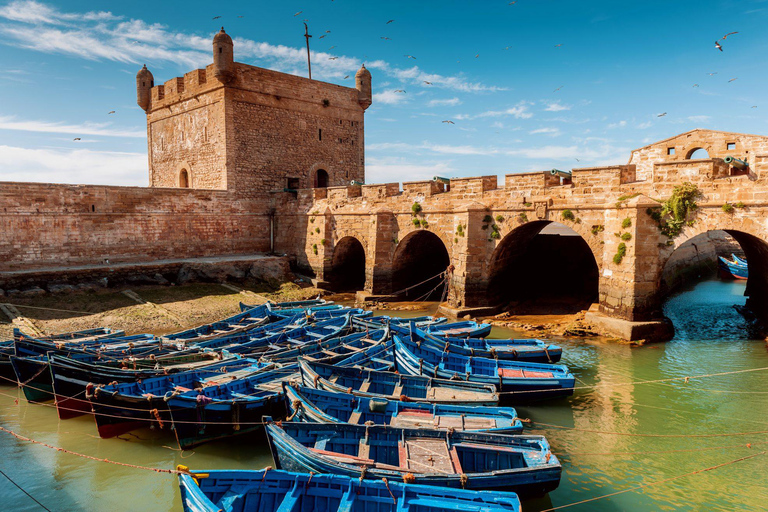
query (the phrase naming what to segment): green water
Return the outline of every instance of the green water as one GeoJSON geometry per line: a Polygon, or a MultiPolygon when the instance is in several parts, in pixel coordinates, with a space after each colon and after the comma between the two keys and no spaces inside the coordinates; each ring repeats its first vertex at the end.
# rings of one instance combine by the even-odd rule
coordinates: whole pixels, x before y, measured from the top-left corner
{"type": "MultiPolygon", "coordinates": [[[[768,367],[766,343],[750,334],[748,324],[731,305],[744,303],[744,283],[705,281],[668,301],[665,312],[677,326],[677,338],[666,344],[633,348],[594,340],[556,340],[565,348],[563,360],[578,379],[577,386],[597,386],[578,390],[570,399],[519,408],[520,416],[570,429],[536,426],[530,431],[546,435],[564,465],[561,486],[546,498],[524,502],[525,512],[560,506],[667,479],[768,450],[768,434],[695,438],[700,435],[768,431],[768,370],[684,382],[637,384],[641,381],[768,367]],[[646,437],[651,434],[681,437],[646,437]]],[[[112,465],[21,442],[0,431],[0,469],[51,510],[181,510],[175,476],[112,465]]],[[[58,422],[55,410],[41,405],[28,405],[16,388],[0,386],[0,425],[33,439],[100,458],[158,468],[172,468],[179,463],[195,468],[261,468],[272,463],[261,435],[204,445],[191,452],[174,451],[175,440],[164,431],[143,430],[119,439],[99,439],[92,418],[84,417],[58,422]]],[[[563,509],[580,511],[665,510],[707,511],[768,510],[768,456],[759,456],[730,466],[563,509]]],[[[0,474],[0,510],[42,510],[0,474]]],[[[500,329],[493,332],[497,338],[514,334],[500,329]]]]}

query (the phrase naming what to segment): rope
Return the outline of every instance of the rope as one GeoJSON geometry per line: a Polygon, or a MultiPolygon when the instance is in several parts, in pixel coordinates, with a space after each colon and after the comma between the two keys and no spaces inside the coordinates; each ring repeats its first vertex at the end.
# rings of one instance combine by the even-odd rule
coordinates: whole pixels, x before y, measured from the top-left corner
{"type": "Polygon", "coordinates": [[[629,492],[646,488],[654,485],[658,485],[682,478],[713,470],[736,463],[744,461],[758,456],[765,455],[765,451],[759,453],[743,457],[713,466],[657,481],[628,488],[620,491],[580,501],[543,510],[542,512],[549,512],[607,498],[629,492]]]}
{"type": "Polygon", "coordinates": [[[398,295],[402,293],[426,283],[446,273],[444,272],[446,271],[441,271],[441,272],[423,281],[410,286],[398,291],[392,293],[392,295],[398,295]]]}
{"type": "Polygon", "coordinates": [[[0,469],[0,473],[6,478],[15,486],[31,499],[43,509],[49,512],[51,512],[50,510],[36,499],[20,486],[4,472],[0,469]]]}

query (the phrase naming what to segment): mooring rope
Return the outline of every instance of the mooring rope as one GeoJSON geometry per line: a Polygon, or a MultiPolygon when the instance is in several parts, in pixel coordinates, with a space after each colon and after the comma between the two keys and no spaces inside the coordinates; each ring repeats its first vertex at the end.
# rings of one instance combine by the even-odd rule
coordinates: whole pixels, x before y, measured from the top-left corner
{"type": "Polygon", "coordinates": [[[10,477],[4,472],[0,469],[0,473],[7,479],[15,486],[27,496],[43,509],[49,512],[52,512],[47,507],[40,502],[18,484],[10,477]]]}

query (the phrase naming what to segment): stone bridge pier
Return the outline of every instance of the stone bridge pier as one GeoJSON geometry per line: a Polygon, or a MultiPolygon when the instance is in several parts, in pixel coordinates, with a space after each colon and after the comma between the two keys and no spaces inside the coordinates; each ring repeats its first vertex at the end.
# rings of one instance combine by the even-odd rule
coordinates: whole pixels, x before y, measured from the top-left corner
{"type": "Polygon", "coordinates": [[[699,247],[711,232],[725,232],[749,260],[748,304],[757,314],[768,316],[768,138],[699,129],[634,151],[627,165],[572,170],[561,177],[548,172],[508,174],[500,187],[496,176],[417,182],[338,187],[272,194],[277,212],[277,251],[296,255],[298,265],[313,272],[320,283],[332,289],[361,291],[364,295],[389,300],[442,300],[443,310],[455,315],[488,313],[523,303],[547,305],[552,299],[583,303],[590,320],[608,333],[628,339],[657,339],[670,336],[670,327],[660,314],[663,301],[670,288],[669,268],[686,267],[687,261],[673,258],[679,247],[699,247]],[[672,237],[663,233],[654,214],[682,183],[692,183],[700,193],[682,229],[672,237]],[[708,158],[690,159],[694,148],[709,148],[708,158]],[[726,162],[727,155],[739,158],[745,165],[726,162]],[[449,267],[446,284],[439,275],[449,267]]]}

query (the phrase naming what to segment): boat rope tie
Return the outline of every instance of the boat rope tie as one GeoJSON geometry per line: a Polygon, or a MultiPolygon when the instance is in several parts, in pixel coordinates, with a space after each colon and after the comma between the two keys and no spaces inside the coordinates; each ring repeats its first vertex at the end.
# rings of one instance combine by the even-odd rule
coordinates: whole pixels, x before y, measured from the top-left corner
{"type": "Polygon", "coordinates": [[[165,393],[163,399],[166,403],[167,402],[179,395],[181,393],[176,389],[173,390],[165,393]]]}
{"type": "Polygon", "coordinates": [[[191,472],[187,466],[181,465],[176,465],[176,472],[180,474],[185,474],[191,477],[195,483],[199,486],[199,480],[204,478],[208,478],[210,474],[204,473],[195,473],[191,472]]]}
{"type": "Polygon", "coordinates": [[[48,365],[44,365],[41,370],[40,370],[34,375],[29,379],[21,383],[19,383],[19,387],[23,387],[33,381],[44,372],[49,370],[49,366],[48,365]]]}
{"type": "Polygon", "coordinates": [[[286,421],[290,422],[293,421],[294,417],[299,413],[299,411],[303,406],[303,405],[301,401],[302,400],[296,399],[292,401],[292,407],[294,411],[291,415],[286,418],[286,421]]]}
{"type": "Polygon", "coordinates": [[[460,476],[460,484],[461,482],[462,489],[466,489],[466,485],[468,482],[468,477],[466,474],[462,473],[460,476]]]}
{"type": "MultiPolygon", "coordinates": [[[[493,359],[499,360],[498,359],[498,355],[494,347],[491,347],[489,352],[493,359]]],[[[474,349],[472,349],[472,355],[474,355],[474,349]]]]}
{"type": "Polygon", "coordinates": [[[313,387],[317,388],[318,385],[319,375],[316,374],[314,377],[313,382],[313,387]]]}
{"type": "Polygon", "coordinates": [[[543,348],[544,351],[546,356],[549,363],[552,363],[552,360],[549,353],[547,348],[546,345],[543,348]]]}
{"type": "Polygon", "coordinates": [[[409,402],[410,400],[410,399],[407,395],[403,394],[401,394],[399,398],[400,401],[405,402],[409,402]]]}
{"type": "Polygon", "coordinates": [[[309,477],[306,482],[304,488],[304,494],[306,494],[312,479],[315,473],[311,471],[309,473],[309,477]]]}
{"type": "Polygon", "coordinates": [[[264,468],[264,473],[262,479],[262,483],[264,482],[268,471],[272,470],[273,469],[272,466],[268,466],[264,468]]]}
{"type": "Polygon", "coordinates": [[[416,476],[412,473],[408,472],[403,475],[403,481],[408,484],[413,483],[416,481],[416,476]]]}
{"type": "Polygon", "coordinates": [[[361,471],[359,479],[360,483],[362,484],[363,479],[364,480],[367,469],[364,465],[361,469],[361,471]]]}
{"type": "Polygon", "coordinates": [[[393,500],[394,504],[397,505],[397,499],[393,494],[388,484],[388,482],[387,478],[382,478],[382,480],[385,486],[393,500]]]}
{"type": "Polygon", "coordinates": [[[89,400],[95,396],[94,388],[94,384],[89,382],[86,386],[85,391],[85,398],[89,400]]]}
{"type": "Polygon", "coordinates": [[[159,428],[162,430],[164,426],[164,422],[162,420],[158,409],[154,408],[149,411],[150,415],[154,416],[155,419],[158,423],[159,428]]]}

